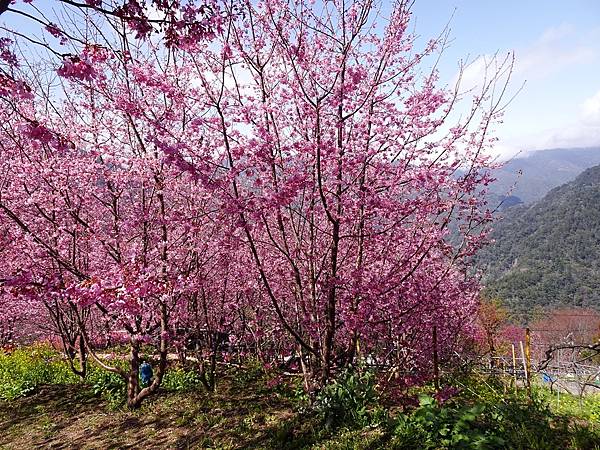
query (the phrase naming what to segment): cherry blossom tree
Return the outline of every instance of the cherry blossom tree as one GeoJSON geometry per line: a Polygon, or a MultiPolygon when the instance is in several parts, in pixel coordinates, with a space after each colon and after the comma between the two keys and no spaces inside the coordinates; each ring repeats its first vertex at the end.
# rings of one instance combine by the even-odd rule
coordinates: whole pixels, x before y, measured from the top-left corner
{"type": "MultiPolygon", "coordinates": [[[[10,28],[12,21],[17,18],[28,21],[32,25],[37,25],[49,35],[58,39],[61,46],[68,43],[89,45],[89,38],[77,27],[69,26],[66,19],[63,24],[51,21],[50,17],[63,18],[77,15],[99,22],[94,26],[107,28],[123,26],[133,33],[136,39],[146,39],[154,35],[160,35],[166,45],[170,47],[184,46],[188,43],[209,38],[218,30],[222,19],[222,10],[218,2],[214,0],[181,2],[177,1],[151,0],[152,1],[126,0],[103,1],[99,0],[54,0],[50,1],[30,0],[0,0],[0,14],[10,28]]],[[[46,38],[39,40],[33,35],[23,34],[14,27],[6,30],[26,41],[49,48],[59,56],[61,52],[52,49],[46,38]]]]}
{"type": "Polygon", "coordinates": [[[484,85],[467,114],[451,126],[448,121],[460,92],[437,87],[438,77],[435,67],[428,73],[418,72],[425,58],[443,46],[443,40],[432,40],[422,52],[413,51],[414,38],[407,32],[411,12],[404,1],[396,4],[387,22],[371,1],[331,2],[315,7],[303,1],[268,1],[257,5],[246,3],[240,20],[229,19],[211,44],[199,45],[188,52],[199,95],[181,96],[206,107],[196,132],[204,138],[201,145],[189,146],[180,141],[175,149],[166,130],[157,129],[160,148],[174,160],[194,164],[193,169],[236,219],[277,322],[309,360],[308,376],[324,381],[331,377],[333,368],[353,363],[360,344],[363,352],[380,352],[381,357],[408,360],[417,368],[430,359],[423,344],[430,341],[431,325],[438,323],[443,341],[449,343],[476,309],[477,281],[467,274],[464,262],[482,244],[481,226],[490,220],[481,188],[490,181],[484,150],[494,143],[488,132],[503,110],[501,77],[510,71],[510,57],[484,85]],[[205,172],[205,162],[210,155],[224,166],[218,171],[205,172]],[[455,247],[448,242],[451,223],[463,238],[455,247]],[[377,19],[387,23],[383,29],[377,28],[377,19]]]}
{"type": "Polygon", "coordinates": [[[595,343],[598,339],[600,328],[600,314],[594,310],[582,308],[568,308],[564,307],[549,311],[541,317],[531,323],[530,327],[532,331],[532,339],[536,344],[539,355],[548,348],[560,345],[586,345],[595,343]]]}
{"type": "MultiPolygon", "coordinates": [[[[7,276],[34,300],[44,303],[52,316],[61,313],[53,323],[62,325],[69,317],[68,333],[62,327],[60,335],[67,348],[83,344],[97,363],[106,369],[121,374],[128,382],[128,403],[134,407],[158,388],[166,367],[171,315],[187,291],[186,280],[198,245],[189,239],[209,217],[201,206],[208,201],[190,176],[168,166],[146,136],[152,134],[146,123],[136,121],[129,106],[134,96],[143,94],[141,88],[126,89],[126,80],[115,77],[98,80],[91,90],[89,81],[77,78],[64,89],[69,98],[54,113],[42,112],[37,99],[9,97],[5,104],[14,119],[6,121],[3,146],[3,184],[0,193],[0,205],[5,223],[11,223],[17,242],[13,247],[17,257],[7,276]],[[131,350],[129,371],[110,366],[94,353],[93,334],[100,331],[99,321],[112,332],[126,331],[131,350]],[[143,390],[138,385],[139,354],[144,343],[156,345],[159,360],[154,383],[143,390]]],[[[153,97],[158,105],[152,112],[165,114],[160,97],[153,97]]]]}
{"type": "Polygon", "coordinates": [[[508,311],[503,307],[498,299],[489,299],[483,298],[478,313],[478,324],[482,330],[484,345],[484,354],[489,354],[492,369],[497,364],[495,359],[498,355],[499,351],[502,352],[501,346],[502,346],[503,333],[508,325],[508,311]]]}
{"type": "MultiPolygon", "coordinates": [[[[267,363],[296,353],[308,388],[323,386],[341,368],[369,360],[391,368],[426,375],[432,359],[432,327],[437,329],[439,353],[443,359],[456,350],[462,334],[473,334],[479,293],[478,278],[468,270],[468,260],[484,242],[491,215],[485,204],[485,186],[490,182],[488,150],[494,144],[493,130],[506,104],[505,93],[512,65],[510,55],[489,73],[479,90],[464,96],[459,86],[441,86],[435,61],[446,45],[445,34],[419,48],[409,30],[411,14],[408,2],[396,2],[390,11],[371,0],[334,1],[315,4],[302,0],[212,4],[211,14],[219,18],[208,39],[193,35],[186,24],[176,30],[184,35],[165,40],[135,39],[118,30],[99,46],[95,33],[57,67],[60,85],[55,93],[36,69],[20,68],[11,43],[2,40],[3,69],[0,87],[4,125],[1,145],[0,216],[14,238],[14,261],[0,276],[22,286],[34,302],[53,295],[75,315],[78,334],[69,346],[83,345],[97,364],[126,378],[131,408],[158,389],[166,369],[168,350],[194,334],[203,336],[200,353],[207,388],[213,389],[217,360],[226,334],[240,348],[251,348],[267,363]],[[126,334],[130,345],[129,370],[111,366],[96,354],[93,343],[102,329],[126,334]],[[137,381],[140,356],[145,344],[154,346],[159,363],[153,383],[142,389],[137,381]],[[455,113],[465,96],[471,103],[455,113]]],[[[119,18],[134,27],[137,22],[129,16],[119,18]]]]}

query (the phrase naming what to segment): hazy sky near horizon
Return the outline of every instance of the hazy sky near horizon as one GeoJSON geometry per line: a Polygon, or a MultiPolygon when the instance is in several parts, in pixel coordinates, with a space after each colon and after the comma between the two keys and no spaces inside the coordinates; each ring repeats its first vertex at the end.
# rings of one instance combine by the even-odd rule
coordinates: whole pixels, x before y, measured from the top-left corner
{"type": "Polygon", "coordinates": [[[456,78],[460,59],[473,61],[462,78],[467,86],[481,80],[484,74],[484,60],[489,60],[496,52],[501,57],[514,50],[516,61],[511,83],[513,93],[524,83],[523,88],[506,110],[504,122],[498,129],[499,143],[495,151],[505,157],[520,151],[553,148],[600,146],[600,0],[559,1],[555,0],[416,0],[413,6],[413,26],[416,33],[424,38],[436,36],[449,24],[451,42],[439,65],[441,79],[448,81],[456,78]]]}

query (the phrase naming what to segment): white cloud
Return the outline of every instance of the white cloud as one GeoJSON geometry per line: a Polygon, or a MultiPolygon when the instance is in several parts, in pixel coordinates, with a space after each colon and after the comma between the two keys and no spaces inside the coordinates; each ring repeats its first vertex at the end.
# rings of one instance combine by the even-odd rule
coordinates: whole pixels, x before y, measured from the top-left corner
{"type": "Polygon", "coordinates": [[[600,145],[600,126],[586,126],[580,123],[576,124],[570,125],[559,130],[555,130],[549,134],[545,141],[546,143],[540,148],[565,148],[588,147],[596,146],[600,145]]]}
{"type": "Polygon", "coordinates": [[[541,44],[547,43],[552,44],[557,41],[565,38],[572,34],[575,30],[573,26],[567,23],[563,23],[557,26],[547,28],[538,39],[536,43],[541,44]]]}
{"type": "Polygon", "coordinates": [[[523,150],[517,146],[514,145],[508,142],[501,141],[496,144],[490,152],[491,156],[497,157],[497,161],[505,161],[517,156],[522,156],[523,150]]]}
{"type": "Polygon", "coordinates": [[[579,117],[572,123],[550,133],[548,138],[550,142],[555,144],[554,147],[581,147],[596,146],[600,145],[600,90],[584,100],[581,104],[579,117]]]}
{"type": "Polygon", "coordinates": [[[469,92],[474,91],[481,87],[485,79],[488,66],[495,56],[491,55],[482,55],[471,61],[466,63],[462,70],[462,74],[460,70],[454,77],[451,84],[452,87],[460,80],[460,92],[469,92]]]}
{"type": "MultiPolygon", "coordinates": [[[[590,88],[587,75],[583,75],[584,71],[596,71],[600,60],[600,28],[582,30],[566,24],[547,29],[528,45],[515,49],[516,60],[511,79],[511,86],[517,89],[527,80],[526,88],[518,94],[517,101],[508,107],[507,118],[511,116],[511,107],[515,107],[515,116],[520,120],[510,119],[499,130],[500,142],[492,152],[503,159],[518,152],[549,148],[587,147],[600,145],[600,92],[597,85],[591,87],[592,94],[578,104],[576,99],[584,97],[581,90],[590,88]],[[572,85],[577,79],[589,84],[572,85]],[[564,91],[571,91],[570,96],[564,91]]],[[[475,60],[464,70],[462,91],[481,87],[486,73],[490,74],[494,66],[489,62],[499,61],[503,54],[499,52],[498,56],[485,55],[475,60]]]]}
{"type": "Polygon", "coordinates": [[[576,147],[583,147],[600,145],[600,90],[584,100],[580,105],[580,113],[578,118],[572,123],[555,131],[549,135],[549,141],[557,144],[553,146],[576,147]]]}
{"type": "MultiPolygon", "coordinates": [[[[600,41],[591,38],[599,32],[595,29],[587,33],[581,33],[571,25],[563,24],[559,26],[548,28],[531,44],[522,48],[514,49],[516,60],[512,77],[514,84],[519,85],[526,80],[543,78],[565,69],[572,70],[574,65],[591,63],[600,57],[600,41]]],[[[495,68],[504,60],[508,50],[492,55],[488,54],[482,55],[469,62],[463,69],[461,81],[461,92],[470,91],[481,87],[486,76],[492,75],[495,68]]],[[[452,78],[452,86],[461,76],[460,71],[452,78]]]]}
{"type": "Polygon", "coordinates": [[[523,150],[534,150],[554,148],[572,148],[600,146],[600,91],[597,92],[584,100],[579,106],[579,115],[574,117],[574,120],[558,128],[541,129],[531,133],[508,139],[504,142],[506,148],[519,148],[523,150]]]}
{"type": "Polygon", "coordinates": [[[569,68],[576,64],[584,64],[595,60],[598,56],[600,49],[598,45],[591,45],[570,25],[564,24],[559,26],[546,29],[538,39],[530,46],[515,50],[517,61],[515,67],[515,76],[529,79],[546,77],[566,68],[569,68]]]}
{"type": "Polygon", "coordinates": [[[596,94],[588,98],[582,103],[581,108],[581,114],[583,123],[592,126],[600,126],[600,89],[596,94]]]}

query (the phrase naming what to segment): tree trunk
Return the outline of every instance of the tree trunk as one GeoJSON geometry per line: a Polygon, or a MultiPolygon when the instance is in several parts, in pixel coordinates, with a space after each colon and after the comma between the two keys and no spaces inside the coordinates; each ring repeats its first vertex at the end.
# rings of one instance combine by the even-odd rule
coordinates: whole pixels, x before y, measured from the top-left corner
{"type": "Polygon", "coordinates": [[[138,395],[140,391],[139,386],[139,368],[140,364],[139,357],[139,341],[134,337],[131,342],[130,363],[130,368],[127,380],[127,406],[132,409],[138,408],[141,404],[141,400],[138,400],[138,395]]]}
{"type": "Polygon", "coordinates": [[[167,307],[165,303],[161,301],[160,330],[159,363],[154,374],[154,379],[150,385],[140,390],[138,374],[140,365],[139,354],[139,340],[135,337],[132,338],[131,345],[131,350],[130,371],[127,380],[127,404],[130,409],[138,409],[143,400],[157,391],[160,386],[167,367],[167,359],[168,349],[167,345],[168,317],[167,307]]]}

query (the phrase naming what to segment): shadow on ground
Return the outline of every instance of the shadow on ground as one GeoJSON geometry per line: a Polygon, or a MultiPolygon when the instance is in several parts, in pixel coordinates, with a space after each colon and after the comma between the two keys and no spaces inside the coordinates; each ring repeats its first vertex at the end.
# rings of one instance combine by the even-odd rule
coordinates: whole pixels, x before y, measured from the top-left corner
{"type": "Polygon", "coordinates": [[[217,394],[209,395],[200,391],[181,393],[162,393],[145,404],[139,411],[112,408],[100,398],[93,395],[87,387],[80,385],[43,386],[34,395],[9,402],[0,402],[0,449],[15,449],[43,448],[62,449],[96,448],[107,449],[143,449],[232,448],[302,448],[313,444],[314,431],[309,421],[303,420],[293,411],[289,401],[268,393],[260,393],[256,395],[236,396],[234,386],[217,394]]]}

